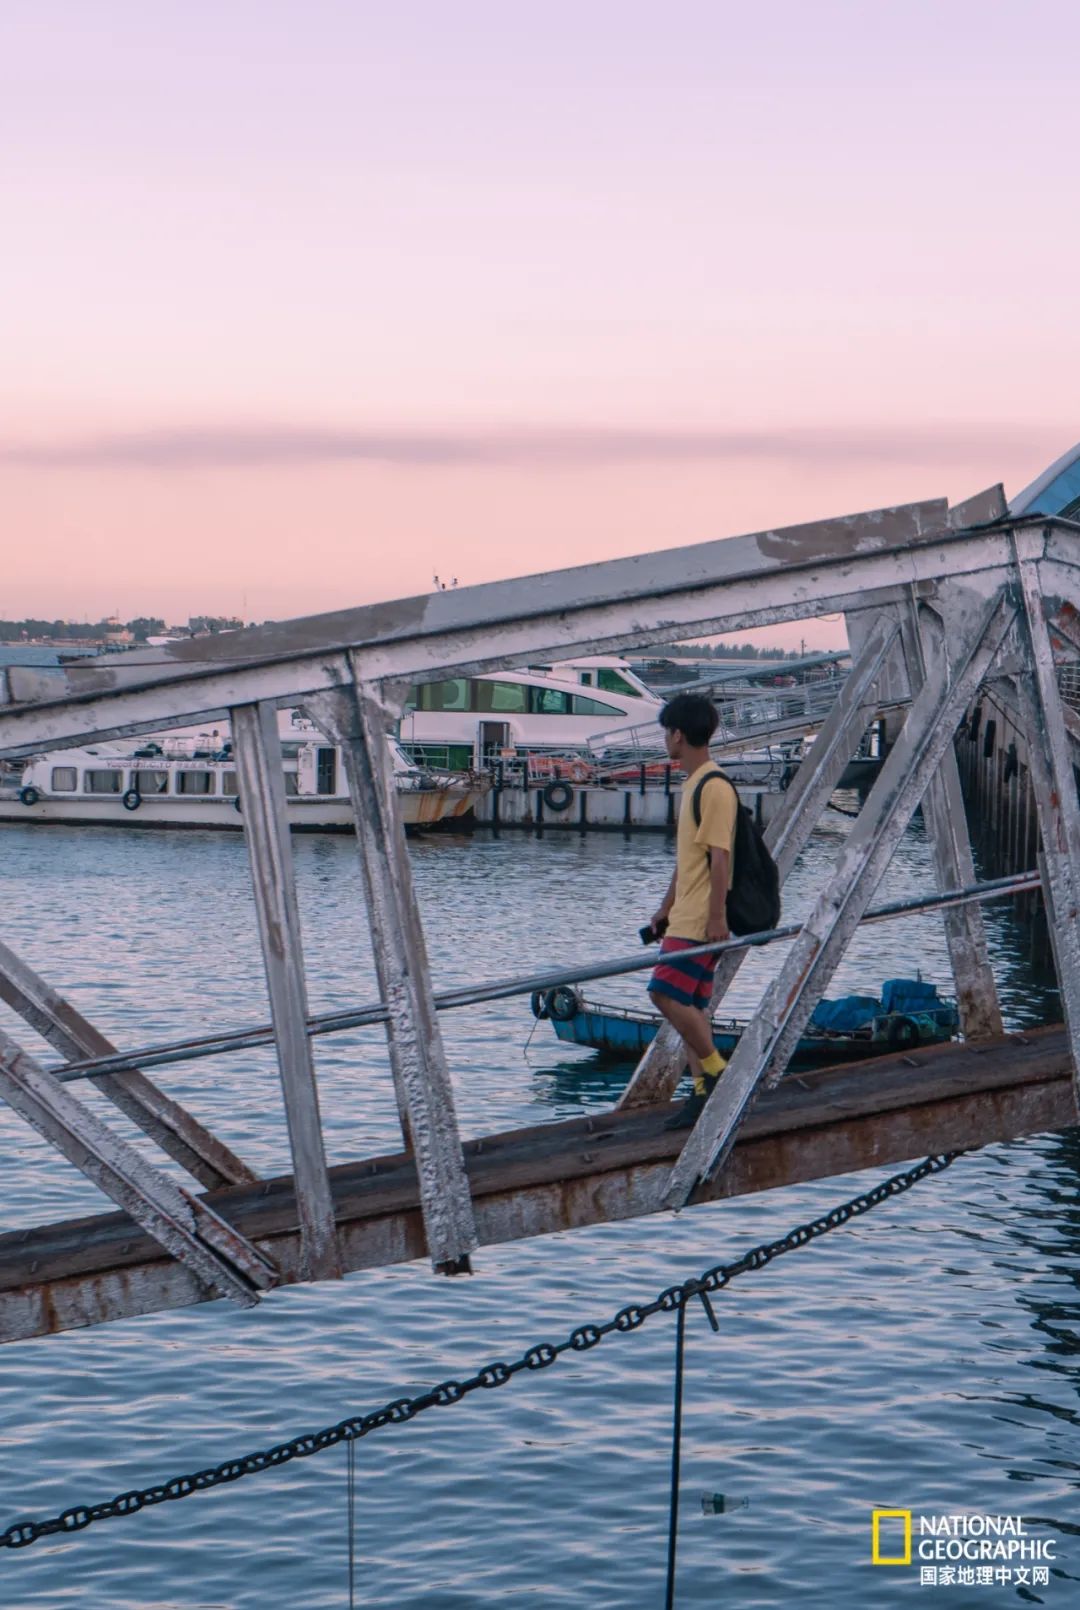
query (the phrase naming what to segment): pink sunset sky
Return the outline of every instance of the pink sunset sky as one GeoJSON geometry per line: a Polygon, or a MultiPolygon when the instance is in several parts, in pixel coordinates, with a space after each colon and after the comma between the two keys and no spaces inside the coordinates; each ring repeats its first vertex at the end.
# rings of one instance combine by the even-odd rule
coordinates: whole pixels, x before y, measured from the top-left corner
{"type": "MultiPolygon", "coordinates": [[[[277,618],[428,590],[434,572],[469,584],[924,497],[962,498],[998,479],[1013,493],[1080,436],[1075,84],[1080,9],[1036,0],[764,1],[521,0],[376,3],[8,0],[0,24],[4,249],[0,257],[0,492],[5,540],[0,616],[225,613],[277,618]]],[[[832,645],[836,625],[787,632],[832,645]]]]}

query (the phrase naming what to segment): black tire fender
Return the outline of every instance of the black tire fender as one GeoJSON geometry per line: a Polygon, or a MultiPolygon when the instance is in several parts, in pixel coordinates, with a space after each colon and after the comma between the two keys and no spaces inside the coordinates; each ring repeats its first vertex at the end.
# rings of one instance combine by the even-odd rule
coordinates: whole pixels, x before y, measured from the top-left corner
{"type": "Polygon", "coordinates": [[[138,789],[133,788],[126,791],[122,797],[122,803],[124,808],[129,811],[134,811],[138,809],[142,802],[142,796],[138,789]]]}
{"type": "Polygon", "coordinates": [[[890,1023],[888,1031],[888,1044],[895,1049],[906,1049],[919,1044],[921,1036],[918,1025],[908,1016],[899,1015],[894,1017],[890,1023]]]}
{"type": "Polygon", "coordinates": [[[574,798],[573,790],[570,784],[562,781],[556,781],[548,784],[543,791],[543,799],[548,808],[555,812],[562,812],[570,807],[574,798]]]}
{"type": "Polygon", "coordinates": [[[552,989],[547,992],[545,1003],[548,1015],[557,1021],[568,1021],[577,1016],[582,1011],[582,1000],[577,990],[571,986],[564,985],[552,989]]]}
{"type": "Polygon", "coordinates": [[[29,785],[20,789],[19,799],[25,806],[30,807],[37,803],[40,797],[39,792],[35,787],[29,785]]]}

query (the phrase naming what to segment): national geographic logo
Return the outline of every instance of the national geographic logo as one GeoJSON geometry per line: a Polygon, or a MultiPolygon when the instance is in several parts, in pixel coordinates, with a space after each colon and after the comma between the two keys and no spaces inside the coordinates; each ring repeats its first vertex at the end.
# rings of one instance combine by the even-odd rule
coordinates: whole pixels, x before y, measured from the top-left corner
{"type": "Polygon", "coordinates": [[[871,1513],[871,1565],[878,1567],[918,1567],[919,1585],[948,1586],[1040,1586],[1049,1584],[1051,1562],[1056,1560],[1056,1539],[1032,1536],[1021,1516],[978,1513],[918,1513],[906,1508],[874,1508],[871,1513]]]}
{"type": "MultiPolygon", "coordinates": [[[[904,1566],[911,1564],[912,1514],[911,1509],[873,1509],[872,1514],[872,1564],[879,1566],[904,1566]],[[882,1521],[899,1522],[902,1528],[902,1551],[886,1554],[882,1550],[882,1521]]],[[[895,1524],[886,1529],[886,1536],[894,1535],[898,1529],[895,1524]]]]}

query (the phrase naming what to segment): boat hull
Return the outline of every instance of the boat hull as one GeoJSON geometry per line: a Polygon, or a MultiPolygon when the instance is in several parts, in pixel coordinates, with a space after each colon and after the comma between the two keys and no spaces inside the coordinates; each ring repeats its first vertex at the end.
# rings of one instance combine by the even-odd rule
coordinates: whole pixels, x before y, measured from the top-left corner
{"type": "MultiPolygon", "coordinates": [[[[656,1036],[662,1020],[653,1014],[593,1010],[587,1007],[569,1019],[550,1019],[559,1040],[591,1050],[606,1058],[623,1061],[637,1061],[656,1036]]],[[[868,1060],[895,1051],[897,1047],[886,1038],[857,1037],[835,1034],[826,1036],[803,1036],[788,1066],[793,1070],[806,1070],[868,1060]]],[[[742,1030],[740,1025],[714,1025],[714,1044],[721,1054],[730,1059],[738,1043],[742,1030]]],[[[948,1033],[920,1038],[919,1044],[941,1043],[952,1037],[948,1033]]]]}
{"type": "MultiPolygon", "coordinates": [[[[125,809],[121,797],[51,796],[26,805],[17,797],[0,797],[0,822],[162,829],[192,829],[242,832],[244,820],[232,797],[144,796],[136,810],[125,809]]],[[[404,826],[419,830],[462,819],[471,813],[482,791],[471,788],[448,787],[397,792],[404,826]]],[[[355,822],[348,797],[288,796],[286,813],[291,832],[352,832],[355,822]]]]}

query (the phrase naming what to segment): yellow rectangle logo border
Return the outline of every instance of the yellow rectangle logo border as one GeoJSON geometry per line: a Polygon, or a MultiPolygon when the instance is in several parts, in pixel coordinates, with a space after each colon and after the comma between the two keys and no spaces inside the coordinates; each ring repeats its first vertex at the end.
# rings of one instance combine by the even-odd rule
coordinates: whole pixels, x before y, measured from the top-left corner
{"type": "Polygon", "coordinates": [[[876,1566],[902,1566],[911,1564],[912,1514],[911,1509],[889,1508],[875,1508],[872,1512],[872,1564],[876,1566]],[[883,1518],[903,1519],[904,1526],[904,1552],[902,1556],[883,1556],[880,1551],[880,1523],[883,1518]]]}

